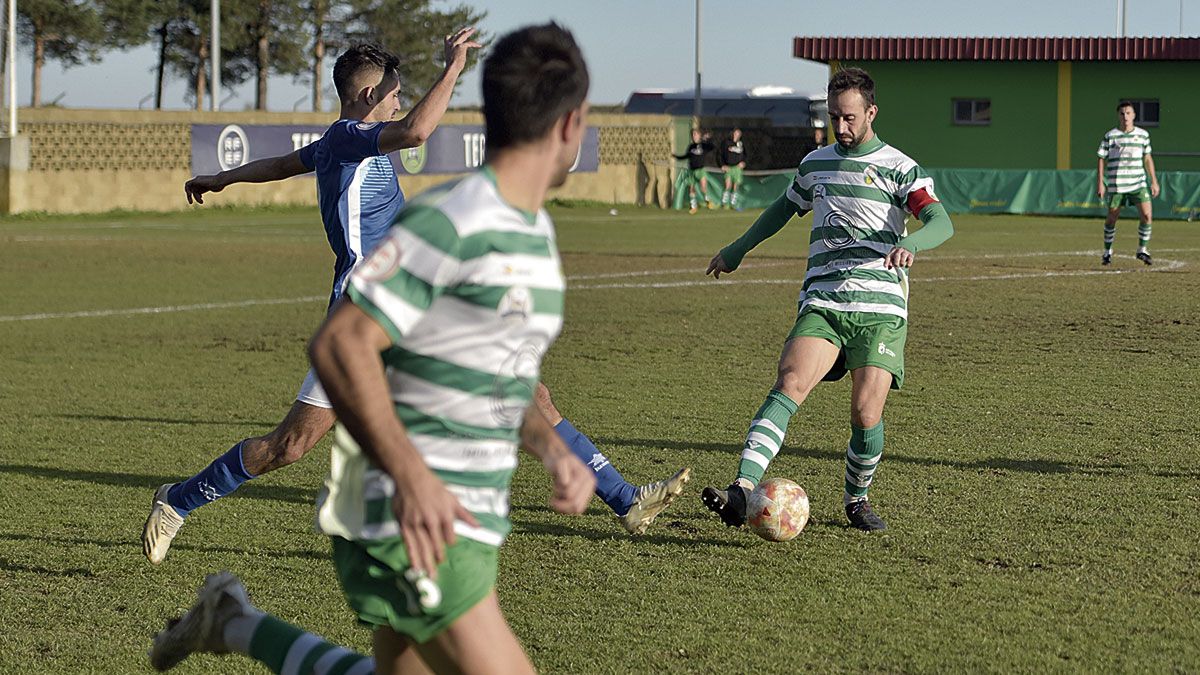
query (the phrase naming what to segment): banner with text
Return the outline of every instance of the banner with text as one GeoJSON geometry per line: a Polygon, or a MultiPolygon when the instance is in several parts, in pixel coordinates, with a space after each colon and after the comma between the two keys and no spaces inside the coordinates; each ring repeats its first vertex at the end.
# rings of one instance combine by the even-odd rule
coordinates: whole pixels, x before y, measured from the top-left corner
{"type": "MultiPolygon", "coordinates": [[[[238,167],[255,160],[285,155],[321,138],[327,127],[292,125],[208,125],[193,124],[191,128],[191,172],[197,175],[213,174],[238,167]]],[[[482,125],[444,125],[437,128],[424,145],[389,153],[397,175],[464,173],[482,164],[485,150],[485,135],[482,125]]],[[[572,172],[596,172],[599,165],[599,135],[597,127],[588,127],[572,172]]]]}

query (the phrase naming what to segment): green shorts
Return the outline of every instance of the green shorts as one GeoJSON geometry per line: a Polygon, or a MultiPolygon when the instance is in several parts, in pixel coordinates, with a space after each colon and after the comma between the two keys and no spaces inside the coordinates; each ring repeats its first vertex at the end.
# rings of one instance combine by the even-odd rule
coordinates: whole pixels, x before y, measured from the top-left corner
{"type": "Polygon", "coordinates": [[[744,178],[743,174],[745,170],[739,166],[729,166],[726,172],[726,176],[733,184],[741,184],[744,178]]]}
{"type": "Polygon", "coordinates": [[[403,540],[399,537],[370,541],[352,541],[332,536],[334,565],[348,603],[362,624],[375,628],[387,626],[418,643],[424,643],[438,634],[486,597],[495,588],[498,548],[459,536],[455,544],[447,549],[445,561],[439,566],[436,583],[426,579],[411,581],[405,576],[409,563],[403,540]]]}
{"type": "Polygon", "coordinates": [[[798,337],[815,337],[828,340],[840,349],[836,362],[822,380],[829,381],[840,380],[847,372],[866,366],[874,366],[884,369],[893,375],[891,389],[901,389],[904,377],[904,350],[907,328],[905,319],[894,315],[859,312],[843,312],[809,305],[799,312],[796,322],[788,336],[788,340],[798,337]]]}
{"type": "Polygon", "coordinates": [[[693,185],[698,186],[701,184],[701,180],[707,178],[707,170],[703,167],[696,169],[686,169],[687,184],[690,186],[693,185]]]}
{"type": "Polygon", "coordinates": [[[1107,194],[1105,200],[1108,210],[1120,209],[1123,205],[1137,206],[1143,203],[1152,201],[1148,188],[1143,187],[1134,192],[1123,193],[1113,192],[1107,194]]]}

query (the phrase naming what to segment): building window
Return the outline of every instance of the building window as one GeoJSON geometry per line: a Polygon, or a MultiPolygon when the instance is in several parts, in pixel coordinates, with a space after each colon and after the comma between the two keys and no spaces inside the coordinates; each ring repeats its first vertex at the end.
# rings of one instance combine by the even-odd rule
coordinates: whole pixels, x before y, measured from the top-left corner
{"type": "Polygon", "coordinates": [[[990,105],[990,99],[952,99],[953,121],[954,125],[989,125],[991,120],[990,105]]]}
{"type": "Polygon", "coordinates": [[[1143,127],[1158,127],[1160,120],[1160,107],[1158,99],[1128,99],[1132,104],[1135,114],[1135,125],[1143,127]]]}

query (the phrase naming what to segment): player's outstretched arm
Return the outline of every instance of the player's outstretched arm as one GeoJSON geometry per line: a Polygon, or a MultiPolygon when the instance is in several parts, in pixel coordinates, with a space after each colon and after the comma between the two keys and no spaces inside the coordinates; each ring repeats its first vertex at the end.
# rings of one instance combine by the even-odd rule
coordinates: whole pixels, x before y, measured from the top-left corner
{"type": "Polygon", "coordinates": [[[785,193],[764,210],[748,230],[738,239],[721,250],[712,260],[706,273],[719,279],[721,274],[731,272],[737,269],[745,255],[760,243],[781,230],[794,215],[803,216],[808,210],[798,208],[785,193]]]}
{"type": "Polygon", "coordinates": [[[440,78],[423,98],[399,121],[388,123],[380,133],[378,141],[380,151],[385,154],[400,149],[420,146],[427,140],[439,124],[447,109],[457,80],[465,66],[469,50],[480,48],[481,44],[470,39],[477,32],[476,28],[465,28],[445,38],[445,68],[440,78]]]}
{"type": "Polygon", "coordinates": [[[260,183],[278,181],[308,172],[312,169],[304,166],[298,150],[287,155],[257,160],[236,168],[213,175],[196,176],[185,183],[185,193],[189,204],[195,202],[203,205],[203,195],[208,192],[219,192],[230,185],[237,183],[260,183]]]}
{"type": "Polygon", "coordinates": [[[479,522],[458,501],[423,461],[393,409],[380,353],[393,345],[390,337],[379,323],[355,304],[343,299],[336,306],[309,345],[310,359],[340,421],[372,460],[394,480],[396,486],[393,507],[413,568],[436,578],[437,565],[445,559],[445,548],[455,542],[454,521],[460,520],[477,527],[479,522]]]}
{"type": "Polygon", "coordinates": [[[595,489],[595,476],[567,447],[536,405],[530,405],[525,414],[521,430],[521,443],[523,448],[540,459],[553,480],[553,492],[550,505],[561,513],[578,514],[584,511],[595,489]]]}
{"type": "Polygon", "coordinates": [[[885,259],[885,268],[910,267],[914,261],[917,252],[934,248],[948,240],[954,233],[952,222],[943,205],[937,201],[926,204],[921,210],[918,216],[923,224],[921,228],[903,239],[890,251],[885,259]]]}

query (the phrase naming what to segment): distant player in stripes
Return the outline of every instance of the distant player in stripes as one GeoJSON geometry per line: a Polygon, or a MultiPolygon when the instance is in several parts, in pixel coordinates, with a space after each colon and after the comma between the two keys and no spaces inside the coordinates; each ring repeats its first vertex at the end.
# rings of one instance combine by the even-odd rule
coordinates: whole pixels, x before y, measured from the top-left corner
{"type": "Polygon", "coordinates": [[[318,502],[318,525],[333,541],[335,571],[358,621],[373,629],[374,660],[329,643],[254,608],[240,583],[228,572],[208,578],[193,609],[156,636],[150,662],[166,670],[196,651],[244,653],[277,672],[352,673],[467,672],[530,673],[533,667],[504,619],[495,592],[498,550],[509,531],[508,494],[519,444],[540,459],[554,481],[553,508],[564,513],[582,513],[595,485],[590,471],[571,453],[532,401],[542,358],[561,329],[565,286],[551,220],[542,207],[548,191],[564,183],[586,130],[588,73],[572,34],[554,24],[524,28],[501,38],[493,47],[482,74],[488,160],[480,171],[421,196],[402,212],[385,240],[349,278],[346,292],[310,344],[310,357],[339,418],[330,473],[318,502]]]}
{"type": "Polygon", "coordinates": [[[723,143],[721,147],[721,160],[722,168],[725,174],[724,189],[722,196],[722,208],[732,208],[738,211],[742,211],[740,190],[744,179],[743,175],[746,165],[746,155],[741,128],[734,128],[729,136],[723,143]]]}
{"type": "Polygon", "coordinates": [[[806,276],[798,300],[798,316],[782,351],[776,383],[750,424],[735,481],[725,490],[707,486],[702,493],[702,502],[732,527],[746,522],[746,499],[782,446],[790,419],[811,391],[821,380],[832,381],[852,373],[851,428],[845,463],[844,508],[851,526],[868,531],[887,529],[868,501],[868,491],[881,457],[884,443],[883,409],[890,388],[900,389],[904,376],[904,349],[907,333],[907,271],[918,252],[938,246],[953,234],[952,222],[934,194],[932,179],[912,160],[877,137],[871,127],[877,113],[874,83],[864,70],[849,67],[834,74],[828,85],[828,109],[836,144],[819,148],[803,158],[793,183],[740,238],[714,256],[707,271],[716,277],[736,270],[746,253],[781,229],[794,216],[813,215],[806,276]],[[908,216],[917,216],[925,225],[909,236],[905,225],[908,216]]]}
{"type": "Polygon", "coordinates": [[[1125,205],[1135,206],[1139,212],[1139,244],[1136,257],[1147,265],[1153,264],[1148,248],[1152,229],[1152,198],[1159,196],[1160,190],[1152,157],[1149,133],[1145,129],[1134,126],[1135,111],[1131,101],[1121,101],[1117,108],[1118,126],[1106,133],[1098,149],[1098,169],[1097,194],[1108,210],[1104,226],[1104,251],[1102,257],[1102,265],[1111,265],[1113,243],[1121,208],[1125,205]]]}

